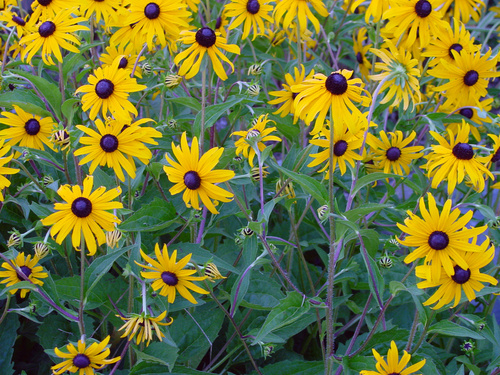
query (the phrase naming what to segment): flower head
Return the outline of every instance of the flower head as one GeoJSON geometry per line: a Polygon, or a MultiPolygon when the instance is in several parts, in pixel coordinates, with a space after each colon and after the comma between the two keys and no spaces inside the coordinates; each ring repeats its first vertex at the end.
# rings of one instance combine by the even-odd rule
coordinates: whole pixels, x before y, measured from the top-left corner
{"type": "Polygon", "coordinates": [[[361,95],[364,90],[362,81],[358,78],[351,79],[353,72],[344,69],[331,73],[328,77],[321,73],[317,73],[310,79],[306,79],[300,84],[292,86],[292,92],[298,94],[294,100],[295,110],[295,119],[299,118],[302,114],[306,123],[310,124],[317,115],[311,134],[317,134],[322,128],[329,110],[331,109],[332,116],[334,120],[334,125],[340,124],[347,119],[351,112],[355,114],[361,114],[360,110],[356,107],[355,103],[359,103],[368,107],[369,98],[361,95]]]}
{"type": "Polygon", "coordinates": [[[243,30],[242,39],[246,39],[253,28],[253,40],[259,35],[263,35],[266,28],[264,24],[264,19],[272,24],[273,20],[269,13],[273,9],[272,5],[267,5],[271,0],[231,0],[231,2],[225,5],[226,15],[228,17],[234,17],[229,28],[230,31],[244,23],[243,30]]]}
{"type": "Polygon", "coordinates": [[[231,135],[235,135],[241,137],[235,142],[236,150],[236,155],[244,154],[242,155],[248,159],[250,166],[253,167],[253,160],[256,154],[256,153],[250,142],[254,142],[260,151],[263,151],[266,147],[263,142],[270,141],[281,142],[280,138],[270,134],[276,130],[276,127],[272,127],[266,128],[267,123],[271,121],[267,119],[268,115],[266,114],[258,117],[252,124],[251,128],[246,131],[237,131],[232,133],[231,135]],[[257,141],[250,141],[252,139],[257,141]]]}
{"type": "Polygon", "coordinates": [[[391,341],[391,344],[387,354],[387,361],[374,349],[372,349],[372,353],[377,361],[376,366],[377,371],[372,371],[364,370],[359,373],[362,375],[409,375],[421,369],[425,365],[426,361],[425,359],[406,368],[412,356],[404,350],[401,360],[399,360],[399,356],[398,349],[394,341],[391,341]]]}
{"type": "Polygon", "coordinates": [[[428,172],[429,177],[432,177],[432,188],[437,188],[442,181],[447,179],[448,183],[448,194],[452,194],[457,184],[461,183],[467,175],[473,185],[477,186],[479,192],[483,191],[485,187],[485,183],[484,174],[494,180],[493,175],[485,165],[489,161],[489,157],[479,157],[475,155],[473,147],[469,143],[470,126],[463,119],[462,126],[460,126],[456,135],[448,128],[449,141],[437,133],[432,131],[429,132],[440,144],[432,146],[432,153],[426,156],[428,160],[426,167],[428,172]]]}
{"type": "Polygon", "coordinates": [[[276,24],[283,23],[283,29],[287,29],[291,27],[294,22],[298,23],[301,30],[306,30],[308,20],[312,23],[317,33],[319,33],[320,27],[320,22],[312,12],[309,6],[310,4],[317,13],[323,17],[327,17],[329,14],[327,8],[322,0],[310,0],[306,1],[300,0],[278,0],[273,13],[276,24]]]}
{"type": "Polygon", "coordinates": [[[103,230],[110,231],[114,230],[114,223],[120,223],[120,220],[114,215],[108,212],[108,210],[123,208],[122,203],[111,201],[115,198],[122,192],[120,187],[108,191],[102,186],[92,192],[93,186],[93,176],[87,176],[83,182],[83,192],[79,185],[64,185],[59,188],[57,192],[65,202],[63,203],[55,203],[54,207],[56,212],[42,220],[42,225],[53,225],[51,231],[51,235],[56,237],[56,242],[60,244],[69,234],[72,230],[72,243],[75,248],[80,249],[82,240],[82,233],[90,255],[94,255],[97,249],[96,242],[100,245],[106,241],[106,237],[103,230]]]}
{"type": "Polygon", "coordinates": [[[408,175],[410,171],[409,167],[412,161],[423,156],[423,153],[419,152],[423,150],[424,146],[413,146],[407,147],[410,142],[415,138],[416,134],[414,130],[406,139],[401,131],[389,132],[390,140],[385,132],[381,130],[378,138],[368,133],[367,144],[371,146],[372,159],[375,164],[375,168],[383,170],[386,173],[394,173],[403,176],[408,175]]]}
{"type": "MultiPolygon", "coordinates": [[[[454,272],[450,275],[445,272],[441,272],[441,277],[437,280],[431,280],[431,266],[425,265],[416,267],[416,276],[425,279],[417,284],[418,288],[423,289],[433,287],[439,287],[437,290],[424,304],[426,306],[436,303],[433,309],[438,309],[449,303],[454,299],[452,307],[456,307],[460,301],[463,289],[468,300],[471,301],[476,297],[475,292],[481,291],[484,287],[483,282],[487,282],[497,286],[498,281],[494,277],[480,272],[481,268],[489,264],[493,259],[495,251],[494,246],[488,247],[490,242],[488,238],[480,246],[480,251],[476,252],[467,252],[462,255],[468,267],[461,267],[453,261],[453,268],[454,272]]],[[[471,242],[476,246],[476,238],[471,242]]]]}
{"type": "Polygon", "coordinates": [[[173,160],[166,154],[166,158],[169,165],[163,168],[170,181],[176,184],[169,190],[172,195],[178,194],[184,190],[183,199],[188,207],[192,206],[197,210],[201,209],[199,203],[199,198],[212,214],[217,214],[218,212],[212,199],[224,202],[229,202],[234,195],[214,184],[228,181],[235,175],[233,171],[225,170],[213,170],[220,158],[223,152],[224,148],[212,148],[199,158],[199,149],[197,137],[193,137],[191,149],[188,144],[185,131],[181,138],[181,145],[177,146],[172,143],[172,150],[178,162],[173,160]]]}
{"type": "MultiPolygon", "coordinates": [[[[0,123],[10,126],[0,131],[0,138],[8,141],[4,144],[7,146],[17,145],[21,147],[26,147],[41,150],[45,150],[45,145],[53,150],[53,146],[50,140],[52,131],[55,125],[54,121],[49,117],[42,118],[41,116],[31,114],[26,112],[16,105],[12,105],[16,113],[6,112],[2,112],[1,115],[6,117],[0,119],[0,123]]],[[[16,152],[14,157],[18,157],[20,153],[16,152]]]]}
{"type": "Polygon", "coordinates": [[[469,243],[469,240],[485,231],[487,226],[475,228],[466,228],[467,223],[471,220],[473,213],[469,211],[460,217],[461,213],[458,208],[451,211],[452,201],[447,199],[440,213],[437,207],[435,199],[432,194],[428,192],[428,210],[425,205],[424,198],[420,198],[419,207],[422,218],[407,210],[409,217],[404,220],[404,224],[397,223],[398,228],[408,235],[403,241],[398,240],[402,245],[417,248],[405,257],[406,264],[425,257],[425,263],[431,265],[431,277],[433,281],[438,280],[441,274],[441,265],[447,275],[452,276],[454,272],[455,264],[466,270],[469,266],[464,258],[464,252],[484,252],[479,246],[469,243]]]}
{"type": "Polygon", "coordinates": [[[44,19],[35,26],[37,19],[32,16],[27,28],[32,31],[23,37],[19,42],[20,45],[24,45],[21,55],[23,60],[27,57],[28,64],[35,54],[42,48],[42,60],[48,65],[55,65],[52,55],[62,64],[63,60],[60,48],[76,53],[80,52],[73,44],[79,45],[80,42],[73,33],[80,30],[88,30],[87,26],[77,25],[86,19],[80,17],[72,17],[72,9],[67,10],[62,10],[50,18],[44,19]]]}
{"type": "Polygon", "coordinates": [[[77,347],[71,343],[66,345],[66,349],[69,353],[64,352],[56,347],[54,350],[56,355],[61,358],[65,359],[64,361],[51,367],[54,374],[57,375],[61,374],[67,371],[74,373],[78,372],[78,375],[94,375],[94,369],[101,369],[106,365],[118,362],[122,357],[117,357],[110,359],[106,359],[110,354],[110,350],[106,347],[110,339],[109,335],[101,342],[94,342],[87,347],[86,343],[82,340],[78,341],[77,347]]]}
{"type": "Polygon", "coordinates": [[[168,303],[174,303],[177,291],[183,297],[192,303],[198,304],[188,289],[200,294],[206,294],[210,293],[191,282],[206,279],[206,276],[192,276],[197,270],[188,270],[182,269],[189,263],[192,254],[189,254],[177,262],[177,250],[174,250],[170,257],[168,253],[167,247],[165,244],[160,252],[160,246],[156,243],[155,248],[156,261],[140,250],[142,258],[150,265],[136,264],[150,271],[140,271],[143,278],[153,280],[152,285],[153,290],[160,290],[159,294],[163,296],[168,296],[168,303]]]}
{"type": "MultiPolygon", "coordinates": [[[[138,56],[134,49],[134,45],[131,43],[124,46],[111,44],[105,49],[106,51],[105,53],[101,53],[99,59],[103,64],[104,67],[108,66],[112,66],[115,59],[119,58],[118,69],[122,69],[126,71],[129,76],[130,76],[133,70],[137,60],[138,56]]],[[[137,64],[134,73],[134,77],[142,78],[142,76],[140,64],[137,64]]],[[[145,60],[145,56],[140,56],[138,62],[139,63],[145,60]]],[[[90,0],[94,2],[96,0],[90,0]]]]}
{"type": "Polygon", "coordinates": [[[367,58],[367,54],[370,49],[373,45],[370,43],[366,43],[367,35],[366,37],[367,29],[364,27],[359,29],[357,36],[353,36],[353,46],[355,57],[359,67],[359,69],[363,77],[367,78],[372,67],[371,61],[367,58]]]}
{"type": "Polygon", "coordinates": [[[13,155],[12,154],[6,157],[3,156],[10,152],[11,147],[8,145],[4,145],[3,139],[0,139],[0,202],[4,202],[4,197],[2,192],[4,188],[10,186],[11,184],[10,180],[5,177],[5,175],[12,175],[18,173],[20,169],[7,167],[4,165],[9,164],[12,159],[13,155]]]}
{"type": "MultiPolygon", "coordinates": [[[[42,266],[38,265],[39,258],[35,255],[32,259],[30,255],[25,256],[24,252],[20,252],[12,262],[15,267],[13,267],[9,262],[3,262],[1,267],[0,277],[6,277],[0,283],[10,286],[20,282],[25,281],[25,279],[21,277],[20,272],[30,280],[34,284],[42,286],[44,283],[39,279],[47,278],[48,274],[44,272],[42,266]]],[[[30,290],[28,289],[21,289],[21,298],[24,298],[30,290]]],[[[14,294],[19,290],[17,289],[11,289],[9,293],[14,294]]]]}
{"type": "Polygon", "coordinates": [[[414,100],[415,96],[419,102],[421,98],[419,82],[417,77],[420,77],[420,72],[418,68],[418,60],[413,58],[408,50],[402,47],[398,49],[390,40],[386,40],[386,49],[370,49],[370,51],[383,60],[375,64],[375,71],[381,73],[373,75],[370,75],[369,78],[376,81],[381,81],[385,80],[382,86],[381,91],[389,88],[389,90],[381,102],[381,104],[389,102],[395,97],[395,101],[390,106],[398,106],[401,101],[403,101],[405,111],[408,107],[411,100],[414,108],[415,104],[414,100]]]}
{"type": "Polygon", "coordinates": [[[220,59],[228,63],[234,72],[234,64],[222,53],[220,49],[236,54],[240,54],[240,49],[237,45],[227,44],[227,40],[218,33],[208,27],[203,27],[196,31],[182,31],[180,40],[185,44],[191,46],[175,56],[174,63],[177,64],[184,60],[179,69],[178,74],[183,76],[187,79],[194,77],[199,71],[205,53],[207,53],[212,63],[214,71],[220,79],[225,80],[228,78],[220,59]]]}
{"type": "Polygon", "coordinates": [[[131,341],[136,336],[136,345],[142,342],[146,342],[146,346],[150,346],[149,345],[154,336],[153,330],[160,342],[165,336],[158,326],[167,326],[172,324],[173,320],[171,317],[168,322],[163,322],[166,316],[167,312],[165,311],[156,318],[146,313],[134,314],[127,318],[117,315],[121,319],[125,322],[123,326],[119,328],[119,331],[125,330],[121,338],[128,337],[128,341],[131,341]]]}
{"type": "MultiPolygon", "coordinates": [[[[137,157],[141,160],[145,160],[147,165],[152,156],[152,152],[140,141],[142,128],[139,126],[129,126],[120,121],[112,120],[106,125],[99,118],[95,122],[98,132],[90,128],[80,125],[76,127],[89,136],[80,137],[80,143],[86,146],[75,151],[74,155],[87,155],[80,161],[80,165],[91,162],[89,171],[92,175],[98,165],[106,165],[114,169],[116,176],[123,182],[125,179],[122,167],[132,179],[136,177],[136,166],[133,157],[137,157]]],[[[154,129],[150,129],[154,132],[153,137],[161,137],[161,133],[154,129]]]]}
{"type": "Polygon", "coordinates": [[[137,84],[135,77],[130,79],[130,74],[124,69],[119,69],[121,58],[116,58],[112,65],[95,69],[92,75],[88,77],[89,84],[79,87],[75,93],[85,92],[82,98],[82,110],[86,111],[90,109],[89,118],[94,121],[100,109],[104,118],[106,118],[108,111],[117,119],[128,121],[131,113],[137,116],[138,113],[134,105],[127,100],[130,93],[140,91],[148,86],[137,84]]]}

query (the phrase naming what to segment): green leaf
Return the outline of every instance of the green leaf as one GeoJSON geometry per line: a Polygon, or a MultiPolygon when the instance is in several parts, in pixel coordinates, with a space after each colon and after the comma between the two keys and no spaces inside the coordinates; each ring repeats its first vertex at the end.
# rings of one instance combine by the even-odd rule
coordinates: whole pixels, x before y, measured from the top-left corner
{"type": "Polygon", "coordinates": [[[165,101],[172,102],[172,103],[179,104],[184,107],[188,107],[192,109],[197,112],[201,111],[201,102],[197,98],[191,97],[180,97],[176,98],[165,98],[165,101]]]}
{"type": "Polygon", "coordinates": [[[135,365],[127,375],[212,375],[214,374],[195,370],[187,367],[181,366],[175,366],[172,371],[167,371],[166,366],[154,363],[144,362],[140,362],[135,365]]]}
{"type": "Polygon", "coordinates": [[[368,214],[372,212],[381,210],[385,208],[389,208],[393,206],[388,204],[369,203],[365,203],[367,204],[364,204],[360,207],[350,210],[344,213],[344,216],[349,220],[353,222],[354,222],[364,217],[368,214]]]}
{"type": "Polygon", "coordinates": [[[110,269],[116,260],[122,255],[126,252],[130,250],[131,246],[129,246],[104,256],[101,256],[94,260],[90,266],[86,270],[84,275],[86,288],[85,291],[87,297],[94,287],[95,288],[101,279],[110,269]]]}
{"type": "Polygon", "coordinates": [[[0,94],[0,107],[13,108],[13,105],[17,105],[25,111],[30,113],[44,117],[50,117],[52,116],[50,112],[46,110],[45,105],[41,99],[35,94],[29,90],[17,89],[11,92],[7,92],[0,94]]]}
{"type": "Polygon", "coordinates": [[[352,192],[351,193],[352,195],[356,195],[359,190],[365,186],[374,182],[382,179],[394,177],[395,178],[401,178],[401,176],[394,174],[388,174],[380,172],[375,172],[362,177],[358,180],[352,192]]]}
{"type": "Polygon", "coordinates": [[[297,173],[286,169],[280,166],[276,163],[271,161],[270,164],[288,177],[292,178],[293,182],[299,184],[303,188],[305,192],[309,194],[314,198],[322,205],[328,203],[328,192],[325,186],[312,177],[302,174],[297,173]]]}
{"type": "Polygon", "coordinates": [[[178,348],[169,344],[165,342],[152,342],[149,346],[142,350],[134,347],[134,350],[139,360],[151,363],[158,363],[168,367],[169,372],[172,371],[178,356],[178,348]]]}
{"type": "Polygon", "coordinates": [[[463,337],[475,339],[480,340],[484,339],[484,337],[478,333],[460,325],[447,320],[443,320],[433,325],[429,328],[428,333],[437,333],[445,336],[458,337],[463,337]]]}
{"type": "Polygon", "coordinates": [[[231,292],[231,298],[230,300],[231,304],[231,308],[230,312],[232,316],[236,312],[238,307],[245,296],[247,292],[249,287],[252,270],[251,268],[247,268],[245,271],[240,274],[235,282],[232,287],[231,292]]]}
{"type": "MultiPolygon", "coordinates": [[[[324,363],[321,361],[313,361],[297,360],[293,361],[287,360],[283,360],[276,363],[266,366],[261,369],[262,375],[318,375],[324,373],[324,363]]],[[[255,371],[250,374],[255,375],[258,374],[255,371]]]]}
{"type": "Polygon", "coordinates": [[[241,272],[229,263],[221,258],[215,255],[211,252],[203,248],[199,244],[187,243],[178,243],[174,246],[180,251],[193,254],[191,260],[196,262],[197,264],[202,265],[209,262],[215,263],[219,267],[236,274],[241,272]]]}
{"type": "Polygon", "coordinates": [[[262,216],[262,210],[259,209],[257,219],[258,222],[260,222],[264,219],[264,222],[268,223],[269,222],[269,218],[276,204],[277,203],[285,197],[277,197],[267,202],[264,206],[264,218],[262,216]]]}
{"type": "Polygon", "coordinates": [[[143,206],[127,219],[119,226],[119,229],[127,232],[129,231],[148,232],[160,230],[172,224],[177,217],[177,214],[175,208],[171,202],[167,202],[156,197],[152,202],[143,206]]]}
{"type": "Polygon", "coordinates": [[[62,105],[61,109],[63,114],[71,125],[72,121],[74,115],[78,109],[78,105],[76,105],[80,102],[78,99],[74,98],[70,98],[65,101],[62,105]]]}
{"type": "Polygon", "coordinates": [[[281,290],[281,285],[272,279],[269,274],[264,275],[260,274],[252,273],[250,279],[250,285],[244,298],[241,302],[241,306],[258,310],[269,310],[278,305],[280,300],[284,298],[285,296],[281,290]]]}
{"type": "Polygon", "coordinates": [[[379,296],[382,299],[385,285],[384,279],[381,275],[377,264],[369,254],[368,253],[366,257],[362,256],[367,270],[366,274],[367,274],[368,281],[373,298],[376,300],[380,308],[384,307],[380,304],[384,301],[380,301],[377,297],[376,290],[378,290],[379,296]],[[372,278],[369,271],[369,267],[371,268],[374,277],[372,278]]]}
{"type": "Polygon", "coordinates": [[[253,345],[254,345],[261,341],[265,341],[265,337],[269,334],[279,329],[293,324],[303,315],[308,312],[311,306],[309,302],[303,299],[303,298],[298,292],[289,292],[285,298],[281,300],[277,306],[271,310],[265,321],[253,340],[253,345]]]}
{"type": "MultiPolygon", "coordinates": [[[[209,128],[223,115],[229,110],[233,108],[236,104],[255,103],[260,102],[257,100],[251,99],[244,95],[232,95],[226,102],[219,104],[213,105],[206,107],[205,112],[205,121],[204,128],[205,130],[209,128]]],[[[193,128],[194,134],[199,135],[201,128],[201,118],[202,114],[201,110],[197,115],[193,124],[193,128]]]]}
{"type": "Polygon", "coordinates": [[[14,344],[17,338],[17,334],[16,332],[20,325],[18,316],[14,314],[8,314],[5,319],[0,326],[0,341],[2,344],[2,349],[0,352],[0,374],[5,375],[10,375],[14,373],[12,362],[12,357],[14,350],[14,344]]]}
{"type": "Polygon", "coordinates": [[[40,93],[47,101],[51,107],[58,117],[61,118],[61,111],[62,97],[58,87],[54,84],[41,77],[30,74],[21,70],[14,70],[13,73],[26,78],[37,88],[40,93]]]}

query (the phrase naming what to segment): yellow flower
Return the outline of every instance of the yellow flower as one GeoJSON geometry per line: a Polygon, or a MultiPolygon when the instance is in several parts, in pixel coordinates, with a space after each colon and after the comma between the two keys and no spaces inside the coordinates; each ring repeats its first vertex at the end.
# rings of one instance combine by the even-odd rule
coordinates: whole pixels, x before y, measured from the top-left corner
{"type": "Polygon", "coordinates": [[[101,369],[106,365],[115,363],[121,360],[121,357],[117,357],[110,359],[106,359],[110,354],[110,349],[106,348],[111,336],[107,336],[101,343],[94,342],[87,347],[86,343],[82,340],[78,341],[77,348],[70,342],[66,347],[66,349],[69,353],[64,352],[56,347],[54,350],[56,355],[61,358],[65,359],[64,361],[51,367],[54,374],[57,375],[61,374],[67,371],[74,373],[78,372],[78,375],[91,375],[95,374],[94,369],[101,369]]]}
{"type": "MultiPolygon", "coordinates": [[[[18,272],[21,272],[34,284],[42,286],[44,282],[38,279],[48,278],[48,274],[44,272],[42,266],[37,265],[39,260],[39,259],[36,255],[31,259],[31,255],[25,256],[24,252],[20,252],[17,256],[11,263],[16,267],[12,267],[8,262],[2,262],[2,269],[0,272],[0,277],[7,277],[0,282],[1,283],[10,286],[25,280],[21,278],[18,272]]],[[[21,289],[21,298],[25,298],[26,295],[31,289],[21,289]]],[[[19,290],[17,289],[12,289],[9,293],[14,294],[19,290]]]]}
{"type": "Polygon", "coordinates": [[[259,35],[264,35],[266,28],[264,24],[264,20],[272,23],[273,21],[269,13],[273,8],[272,6],[267,4],[272,0],[231,0],[231,2],[225,5],[226,15],[228,17],[234,17],[228,29],[232,30],[244,23],[242,39],[246,39],[253,27],[253,40],[259,35]]]}
{"type": "Polygon", "coordinates": [[[310,0],[306,1],[300,0],[278,0],[273,13],[276,24],[283,23],[283,29],[289,29],[297,17],[300,30],[307,30],[307,21],[310,20],[318,34],[321,27],[319,21],[308,6],[310,5],[315,9],[317,13],[323,17],[327,17],[329,14],[327,8],[322,0],[310,0]]]}
{"type": "Polygon", "coordinates": [[[420,258],[425,258],[425,263],[431,265],[431,276],[433,281],[439,280],[441,273],[441,265],[447,275],[454,275],[454,265],[459,265],[462,269],[467,269],[468,265],[463,256],[465,252],[483,252],[479,246],[469,243],[469,240],[484,232],[488,226],[467,229],[466,226],[473,216],[473,212],[469,211],[460,217],[461,213],[458,208],[451,211],[452,203],[450,199],[446,201],[440,213],[437,208],[435,199],[432,194],[428,192],[428,210],[425,205],[424,198],[420,199],[419,205],[421,218],[410,211],[406,211],[409,217],[404,220],[404,224],[397,223],[398,228],[408,235],[403,241],[398,240],[402,245],[417,248],[405,257],[405,263],[410,263],[420,258]]]}
{"type": "Polygon", "coordinates": [[[236,155],[244,154],[242,155],[249,160],[250,167],[253,167],[253,162],[256,152],[249,142],[250,139],[254,139],[259,150],[263,151],[266,147],[263,142],[272,141],[281,142],[280,138],[270,134],[276,130],[276,127],[272,127],[266,128],[267,123],[271,121],[267,119],[268,114],[259,116],[252,124],[252,127],[247,131],[237,131],[232,133],[231,136],[234,135],[241,137],[235,142],[236,150],[236,155]]]}
{"type": "Polygon", "coordinates": [[[126,322],[123,326],[119,328],[119,331],[126,330],[120,338],[128,337],[128,341],[131,341],[136,335],[136,345],[142,342],[146,342],[146,346],[148,346],[153,338],[153,330],[160,342],[165,336],[159,327],[159,325],[166,326],[171,325],[174,319],[170,318],[169,322],[161,322],[166,316],[167,312],[165,311],[156,318],[146,313],[134,314],[131,317],[127,318],[117,315],[121,319],[126,322]]]}
{"type": "Polygon", "coordinates": [[[6,168],[5,164],[9,164],[12,159],[13,155],[12,153],[10,156],[4,157],[10,150],[12,148],[8,145],[4,145],[3,139],[0,139],[0,202],[4,202],[3,190],[5,187],[9,187],[11,184],[10,180],[5,177],[5,175],[10,175],[18,173],[20,169],[7,167],[6,168]]]}
{"type": "Polygon", "coordinates": [[[377,361],[376,366],[377,371],[364,370],[359,373],[362,375],[409,375],[421,369],[425,365],[426,361],[425,359],[407,368],[405,368],[408,364],[412,356],[404,350],[401,360],[399,360],[399,356],[398,349],[394,341],[391,341],[391,345],[387,355],[387,361],[374,349],[372,349],[372,353],[377,361]]]}
{"type": "Polygon", "coordinates": [[[172,143],[172,151],[179,162],[176,162],[166,155],[169,166],[165,166],[164,170],[170,181],[176,184],[169,190],[172,195],[178,194],[184,190],[183,199],[188,208],[192,206],[196,209],[200,211],[199,198],[211,213],[215,214],[219,213],[211,199],[218,201],[227,202],[231,201],[233,194],[215,185],[215,184],[227,181],[234,177],[235,172],[226,170],[213,170],[220,158],[223,152],[224,148],[212,148],[199,158],[199,149],[197,137],[193,137],[191,148],[188,146],[186,133],[184,132],[181,138],[181,145],[177,146],[172,143]]]}
{"type": "Polygon", "coordinates": [[[206,276],[192,276],[197,270],[184,270],[183,268],[189,263],[192,254],[189,254],[176,263],[177,254],[177,250],[174,250],[170,258],[165,244],[160,252],[159,244],[155,244],[155,253],[157,260],[153,259],[140,250],[141,256],[150,265],[143,265],[136,262],[139,266],[152,271],[141,271],[141,276],[146,279],[153,279],[152,287],[154,291],[159,290],[159,294],[163,296],[168,296],[168,303],[174,303],[177,291],[183,297],[192,303],[198,304],[188,289],[200,294],[208,294],[209,292],[195,285],[192,281],[206,280],[206,276]]]}
{"type": "Polygon", "coordinates": [[[116,216],[108,212],[108,210],[123,208],[122,202],[112,202],[121,192],[120,187],[108,191],[102,186],[92,192],[93,184],[93,176],[88,176],[83,182],[83,192],[79,185],[62,185],[57,192],[63,199],[65,203],[55,203],[54,207],[57,212],[53,213],[41,221],[43,225],[53,225],[51,231],[52,236],[57,235],[56,242],[60,244],[69,234],[72,230],[72,245],[79,250],[81,246],[81,238],[82,232],[90,255],[94,255],[97,249],[96,242],[100,245],[106,241],[106,237],[102,229],[109,231],[114,230],[114,224],[122,222],[116,216]]]}
{"type": "Polygon", "coordinates": [[[179,69],[178,74],[188,79],[194,77],[199,71],[201,63],[206,52],[212,63],[214,71],[220,79],[225,80],[228,78],[220,59],[228,63],[234,72],[234,64],[219,50],[221,49],[234,54],[240,54],[240,49],[237,45],[227,44],[227,40],[218,33],[208,27],[203,27],[196,31],[182,31],[180,41],[187,45],[191,46],[175,56],[174,63],[178,65],[183,59],[184,61],[179,69]]]}

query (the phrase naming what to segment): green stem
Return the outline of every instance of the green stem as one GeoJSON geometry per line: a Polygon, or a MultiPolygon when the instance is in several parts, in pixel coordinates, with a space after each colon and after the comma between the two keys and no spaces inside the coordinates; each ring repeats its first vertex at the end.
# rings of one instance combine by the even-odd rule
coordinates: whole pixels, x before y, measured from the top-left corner
{"type": "Polygon", "coordinates": [[[201,109],[201,118],[200,131],[200,135],[199,139],[200,139],[199,145],[200,149],[200,154],[203,154],[204,142],[205,120],[206,95],[206,76],[208,68],[208,66],[207,65],[207,69],[203,69],[202,72],[202,88],[201,109]]]}
{"type": "Polygon", "coordinates": [[[80,256],[80,297],[78,315],[78,320],[79,320],[78,324],[81,336],[85,336],[85,328],[83,316],[84,309],[85,287],[84,282],[85,284],[85,240],[82,232],[80,256]]]}
{"type": "Polygon", "coordinates": [[[13,158],[11,161],[17,164],[24,172],[36,185],[41,191],[45,193],[45,189],[38,181],[26,168],[21,162],[16,159],[13,158]]]}

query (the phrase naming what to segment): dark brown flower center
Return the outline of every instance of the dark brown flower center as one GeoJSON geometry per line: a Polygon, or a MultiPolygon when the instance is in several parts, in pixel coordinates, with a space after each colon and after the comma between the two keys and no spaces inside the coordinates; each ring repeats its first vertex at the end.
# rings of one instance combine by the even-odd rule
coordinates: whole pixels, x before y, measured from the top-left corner
{"type": "Polygon", "coordinates": [[[40,130],[40,125],[39,121],[34,118],[32,118],[26,122],[24,127],[27,134],[32,135],[32,136],[38,134],[40,130]]]}
{"type": "Polygon", "coordinates": [[[123,69],[127,67],[128,63],[128,62],[127,58],[123,57],[120,60],[118,67],[119,68],[123,69]]]}
{"type": "Polygon", "coordinates": [[[499,161],[500,159],[500,148],[498,148],[495,152],[491,160],[492,163],[495,163],[499,161]]]}
{"type": "Polygon", "coordinates": [[[90,215],[92,211],[92,204],[90,200],[84,197],[81,197],[77,198],[72,202],[71,209],[74,215],[80,218],[84,218],[90,215]]]}
{"type": "Polygon", "coordinates": [[[53,1],[51,0],[38,0],[38,3],[43,6],[47,6],[53,1]]]}
{"type": "Polygon", "coordinates": [[[386,151],[386,155],[387,159],[391,161],[395,161],[399,159],[401,155],[401,150],[397,147],[391,147],[386,151]]]}
{"type": "Polygon", "coordinates": [[[218,16],[220,17],[217,17],[215,28],[215,29],[219,29],[221,27],[222,23],[222,17],[218,16]]]}
{"type": "Polygon", "coordinates": [[[356,59],[359,64],[363,64],[363,56],[361,52],[358,52],[356,55],[356,59]]]}
{"type": "Polygon", "coordinates": [[[184,182],[187,188],[191,190],[195,190],[199,188],[201,185],[201,180],[197,172],[193,171],[188,171],[184,176],[184,182]]]}
{"type": "Polygon", "coordinates": [[[114,90],[114,85],[110,80],[106,79],[102,79],[96,84],[95,88],[95,92],[99,98],[103,99],[107,99],[108,98],[113,94],[114,90]]]}
{"type": "Polygon", "coordinates": [[[459,112],[461,115],[469,119],[471,119],[473,116],[473,110],[470,108],[464,108],[459,111],[459,112]]]}
{"type": "Polygon", "coordinates": [[[147,18],[152,20],[158,18],[160,14],[160,8],[158,5],[158,4],[152,2],[152,3],[147,4],[145,8],[144,9],[144,13],[147,18]]]}
{"type": "Polygon", "coordinates": [[[430,235],[428,239],[428,243],[431,248],[435,250],[441,250],[445,249],[448,245],[449,243],[449,239],[448,235],[444,232],[440,231],[435,231],[430,234],[430,235]]]}
{"type": "Polygon", "coordinates": [[[56,28],[55,24],[51,21],[44,21],[40,26],[38,30],[40,36],[46,38],[50,36],[55,32],[56,28]]]}
{"type": "Polygon", "coordinates": [[[453,267],[455,272],[452,278],[457,284],[463,284],[467,282],[470,278],[471,277],[471,273],[470,269],[465,270],[460,267],[457,265],[453,267]]]}
{"type": "Polygon", "coordinates": [[[340,157],[340,156],[344,155],[347,150],[348,146],[347,142],[343,140],[340,140],[334,144],[334,151],[333,151],[335,156],[340,157]]]}
{"type": "Polygon", "coordinates": [[[418,16],[422,18],[429,16],[432,11],[432,6],[429,1],[425,0],[419,0],[415,5],[415,11],[418,16]]]}
{"type": "Polygon", "coordinates": [[[178,278],[174,273],[166,271],[161,274],[161,279],[162,277],[163,282],[169,286],[174,286],[178,284],[178,278]]]}
{"type": "Polygon", "coordinates": [[[347,80],[342,74],[338,73],[333,73],[326,79],[325,84],[326,89],[334,95],[341,95],[347,91],[348,85],[347,80]]]}
{"type": "Polygon", "coordinates": [[[88,367],[91,363],[91,362],[87,355],[80,353],[73,358],[73,365],[78,368],[81,369],[88,367]]]}
{"type": "Polygon", "coordinates": [[[469,86],[473,86],[474,85],[478,82],[479,78],[479,76],[478,72],[474,70],[469,70],[465,75],[463,79],[465,85],[469,86]]]}
{"type": "Polygon", "coordinates": [[[458,54],[463,48],[464,47],[460,44],[456,43],[449,48],[449,55],[453,60],[454,58],[452,51],[453,50],[457,52],[458,54]]]}
{"type": "Polygon", "coordinates": [[[27,277],[29,278],[30,274],[31,276],[32,271],[29,267],[25,266],[21,266],[20,269],[23,274],[27,277]]]}
{"type": "Polygon", "coordinates": [[[467,143],[462,143],[458,142],[453,148],[452,152],[454,156],[458,159],[465,160],[469,160],[473,158],[474,157],[474,153],[472,147],[467,143]]]}
{"type": "Polygon", "coordinates": [[[196,32],[195,38],[197,43],[202,46],[206,48],[208,48],[214,45],[216,41],[216,35],[214,31],[210,28],[208,27],[203,27],[196,32]]]}
{"type": "Polygon", "coordinates": [[[119,143],[117,137],[111,134],[106,134],[101,138],[100,143],[101,149],[108,153],[110,153],[116,151],[118,147],[119,143]]]}
{"type": "Polygon", "coordinates": [[[260,5],[258,1],[259,0],[249,0],[246,7],[247,11],[252,14],[256,14],[258,13],[260,9],[260,5]]]}
{"type": "Polygon", "coordinates": [[[15,15],[13,16],[12,17],[12,21],[21,26],[25,26],[26,23],[25,20],[20,17],[16,15],[15,15]]]}

